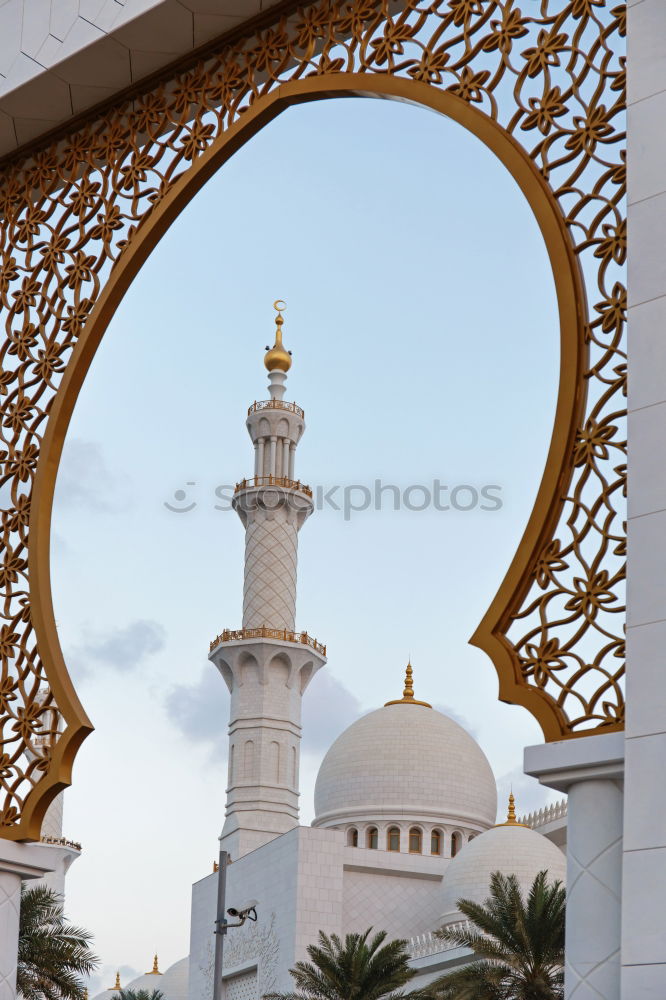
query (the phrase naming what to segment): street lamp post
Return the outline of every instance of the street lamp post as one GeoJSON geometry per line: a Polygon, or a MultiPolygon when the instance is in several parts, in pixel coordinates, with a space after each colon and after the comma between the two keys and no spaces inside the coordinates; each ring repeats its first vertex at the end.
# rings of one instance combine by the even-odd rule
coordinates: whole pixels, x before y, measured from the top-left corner
{"type": "Polygon", "coordinates": [[[248,919],[253,922],[257,920],[257,901],[251,900],[239,907],[231,907],[226,910],[226,871],[228,863],[228,853],[222,849],[219,856],[218,873],[217,914],[215,922],[215,945],[214,968],[213,1000],[222,1000],[223,957],[224,941],[227,932],[230,927],[242,927],[248,919]],[[237,920],[231,924],[226,918],[226,912],[237,920]]]}
{"type": "Polygon", "coordinates": [[[213,1000],[221,1000],[222,990],[223,956],[224,940],[227,930],[227,923],[225,915],[226,873],[228,858],[227,851],[221,850],[219,855],[218,876],[217,907],[217,915],[215,923],[215,944],[214,969],[213,1000]]]}

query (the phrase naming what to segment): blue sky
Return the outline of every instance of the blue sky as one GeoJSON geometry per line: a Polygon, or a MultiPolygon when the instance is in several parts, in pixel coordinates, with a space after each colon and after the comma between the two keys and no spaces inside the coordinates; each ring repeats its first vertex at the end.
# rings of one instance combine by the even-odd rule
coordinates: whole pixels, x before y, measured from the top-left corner
{"type": "Polygon", "coordinates": [[[94,931],[103,961],[102,987],[117,967],[145,972],[156,949],[164,967],[188,951],[190,885],[211,869],[223,818],[228,695],[206,656],[210,638],[242,621],[243,530],[234,512],[216,510],[215,489],[252,473],[252,449],[243,424],[248,404],[267,395],[262,350],[273,338],[273,299],[286,299],[285,340],[294,357],[286,395],[305,408],[307,430],[298,450],[296,476],[321,487],[383,484],[497,486],[501,510],[364,510],[350,516],[326,507],[301,530],[297,624],[328,644],[329,662],[305,695],[301,821],[310,822],[316,768],[329,743],[360,713],[399,695],[408,655],[414,665],[416,693],[463,721],[483,746],[505,793],[511,780],[525,811],[548,800],[549,793],[519,776],[523,746],[542,739],[527,711],[499,704],[493,664],[468,642],[501,580],[525,526],[541,476],[552,426],[558,377],[558,325],[552,276],[536,223],[512,179],[480,142],[433,112],[387,101],[336,100],[289,110],[245,146],[199,193],[148,260],[119,308],[94,361],[70,426],[58,482],[53,528],[53,589],[60,642],[96,731],[81,749],[65,808],[65,832],[85,845],[68,878],[68,914],[94,931]],[[192,511],[172,513],[180,489],[192,511]]]}

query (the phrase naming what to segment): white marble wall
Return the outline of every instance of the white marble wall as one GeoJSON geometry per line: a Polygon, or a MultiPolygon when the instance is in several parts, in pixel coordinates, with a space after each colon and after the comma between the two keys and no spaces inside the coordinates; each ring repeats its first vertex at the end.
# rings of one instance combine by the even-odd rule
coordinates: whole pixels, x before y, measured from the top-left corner
{"type": "Polygon", "coordinates": [[[666,891],[666,785],[663,778],[666,755],[666,540],[666,241],[666,4],[663,0],[628,0],[629,134],[629,486],[628,653],[626,755],[626,789],[624,831],[622,978],[622,1000],[661,1000],[666,994],[666,924],[662,906],[666,891]]]}
{"type": "Polygon", "coordinates": [[[344,933],[364,932],[370,927],[386,930],[391,938],[409,938],[415,935],[431,931],[440,925],[442,888],[441,876],[427,877],[408,877],[405,873],[392,875],[388,872],[344,871],[344,894],[343,927],[344,933]]]}
{"type": "MultiPolygon", "coordinates": [[[[256,995],[273,990],[287,991],[294,986],[288,971],[295,961],[307,957],[305,947],[315,940],[319,929],[332,933],[341,933],[344,836],[341,831],[299,827],[281,836],[230,865],[227,870],[227,907],[240,904],[250,899],[258,899],[258,920],[256,924],[247,923],[243,928],[231,928],[225,938],[224,977],[244,976],[252,968],[257,968],[256,995]]],[[[193,886],[190,946],[190,973],[189,996],[195,1000],[210,1000],[212,993],[212,959],[214,952],[213,924],[216,910],[217,877],[211,874],[193,886]]]]}

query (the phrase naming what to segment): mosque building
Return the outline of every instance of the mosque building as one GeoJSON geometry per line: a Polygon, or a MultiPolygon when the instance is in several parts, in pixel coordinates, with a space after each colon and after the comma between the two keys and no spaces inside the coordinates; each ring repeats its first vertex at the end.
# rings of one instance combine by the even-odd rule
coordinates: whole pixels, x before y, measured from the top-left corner
{"type": "MultiPolygon", "coordinates": [[[[414,988],[471,959],[471,952],[444,944],[432,932],[462,919],[456,904],[462,896],[482,903],[488,896],[491,872],[515,873],[524,891],[540,870],[547,869],[551,879],[566,880],[566,806],[559,804],[519,821],[511,795],[506,821],[497,825],[497,789],[491,766],[479,745],[462,726],[415,696],[413,666],[407,665],[402,696],[361,717],[338,736],[321,763],[315,787],[315,817],[310,827],[299,825],[298,799],[302,699],[315,672],[326,667],[326,647],[295,626],[298,532],[313,511],[312,492],[295,475],[296,450],[305,429],[303,409],[284,399],[291,356],[282,343],[282,305],[278,303],[275,344],[265,355],[270,398],[250,405],[246,423],[254,448],[254,474],[237,485],[233,503],[245,529],[245,563],[242,628],[224,631],[211,643],[210,656],[231,693],[226,815],[220,841],[227,854],[225,908],[256,902],[256,919],[229,930],[224,939],[223,979],[225,1000],[257,1000],[266,993],[293,989],[289,970],[321,931],[342,935],[371,927],[408,940],[413,965],[419,972],[414,988]]],[[[213,871],[192,886],[190,953],[161,975],[157,968],[122,987],[158,989],[170,1000],[212,1000],[219,872],[213,871]]],[[[114,986],[95,1000],[111,1000],[121,984],[114,986]]]]}

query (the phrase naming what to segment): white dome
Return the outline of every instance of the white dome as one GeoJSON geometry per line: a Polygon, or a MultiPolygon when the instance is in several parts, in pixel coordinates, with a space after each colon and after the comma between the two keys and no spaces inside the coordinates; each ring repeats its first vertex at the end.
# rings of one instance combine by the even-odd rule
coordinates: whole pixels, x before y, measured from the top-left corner
{"type": "Polygon", "coordinates": [[[139,976],[127,984],[123,989],[130,989],[134,991],[142,990],[146,990],[151,994],[155,989],[165,992],[163,984],[165,979],[165,974],[149,972],[139,976]]]}
{"type": "Polygon", "coordinates": [[[505,875],[516,874],[523,894],[530,888],[536,875],[547,868],[550,882],[556,879],[566,883],[566,858],[563,852],[547,838],[532,829],[518,825],[502,825],[495,827],[472,839],[450,863],[444,875],[442,886],[443,894],[442,923],[463,919],[457,908],[457,901],[461,898],[469,899],[477,903],[484,903],[490,893],[490,877],[493,872],[498,871],[505,875]]]}
{"type": "MultiPolygon", "coordinates": [[[[164,994],[165,1000],[187,1000],[188,992],[189,964],[189,957],[185,957],[172,965],[163,974],[152,971],[141,975],[122,987],[133,991],[146,990],[150,995],[155,989],[164,994]]],[[[93,1000],[117,1000],[118,992],[114,989],[107,989],[96,996],[93,1000]]]]}
{"type": "Polygon", "coordinates": [[[187,1000],[188,994],[189,966],[189,957],[185,957],[172,965],[165,972],[162,978],[159,988],[164,994],[167,1000],[187,1000]]]}
{"type": "Polygon", "coordinates": [[[486,827],[495,822],[497,802],[495,779],[487,758],[472,737],[456,722],[430,707],[404,701],[383,707],[362,717],[340,735],[324,757],[315,785],[315,826],[331,826],[362,819],[401,818],[486,827]]]}

